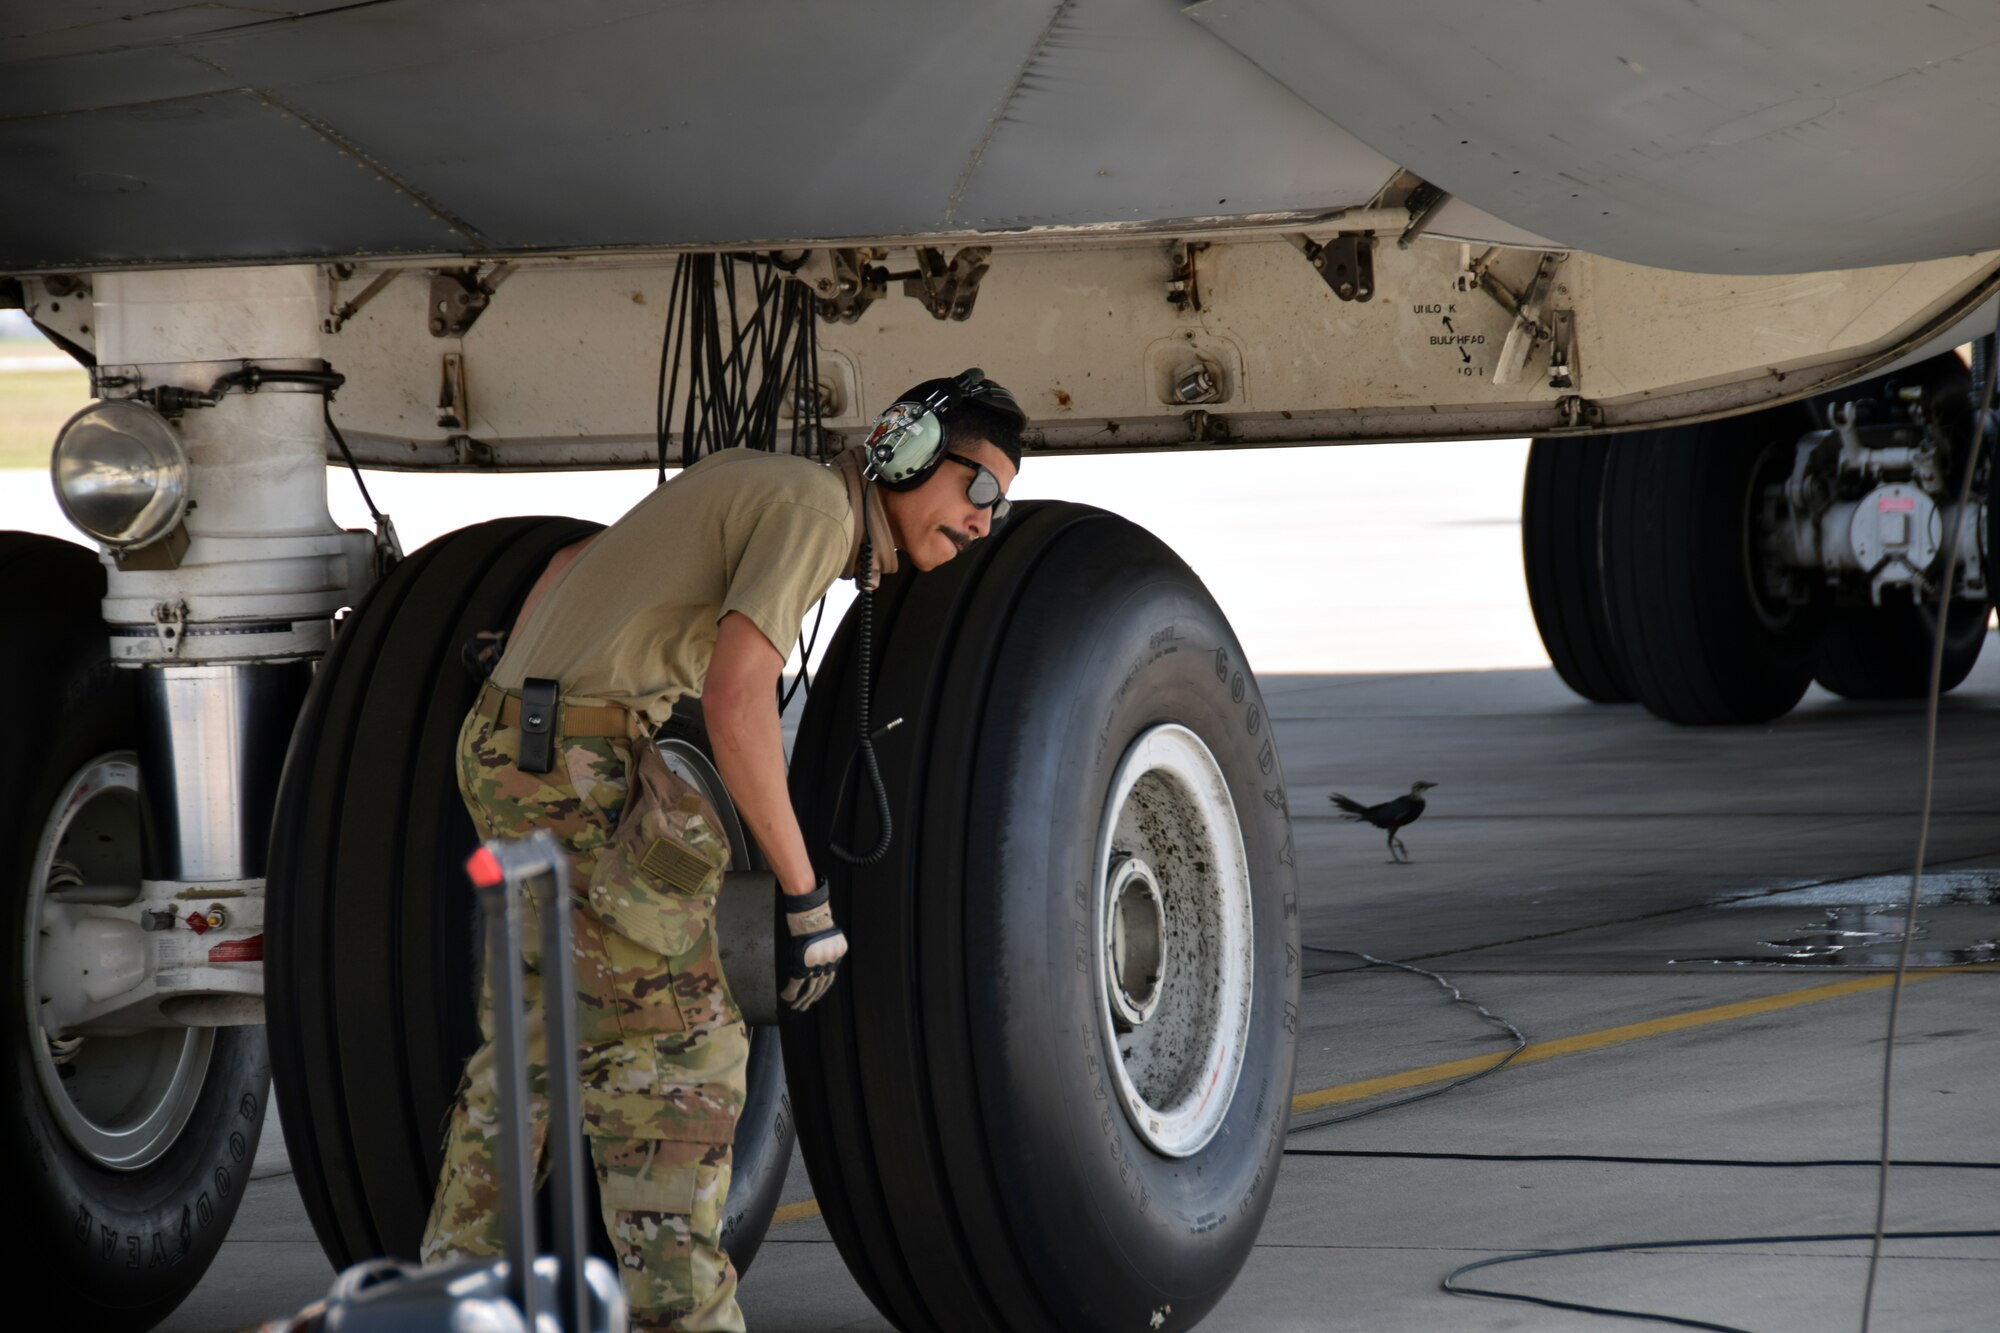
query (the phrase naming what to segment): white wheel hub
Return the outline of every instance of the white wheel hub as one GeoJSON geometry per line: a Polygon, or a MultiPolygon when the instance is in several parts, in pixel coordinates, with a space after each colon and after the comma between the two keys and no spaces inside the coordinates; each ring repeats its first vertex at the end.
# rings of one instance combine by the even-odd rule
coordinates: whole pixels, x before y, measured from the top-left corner
{"type": "Polygon", "coordinates": [[[130,753],[115,753],[94,759],[70,780],[56,802],[38,844],[23,904],[29,929],[24,932],[27,1040],[43,1099],[70,1142],[95,1165],[135,1171],[160,1158],[178,1138],[200,1096],[213,1048],[213,1027],[151,1027],[119,1034],[64,1035],[60,1023],[44,1023],[45,1016],[74,1007],[79,997],[92,998],[92,987],[113,984],[70,965],[77,956],[113,958],[117,950],[78,951],[45,914],[64,901],[136,901],[142,874],[142,825],[137,761],[130,753]]]}
{"type": "Polygon", "coordinates": [[[1212,752],[1189,728],[1163,723],[1138,736],[1120,760],[1109,790],[1097,849],[1096,987],[1107,1056],[1127,1118],[1147,1144],[1167,1156],[1186,1157],[1202,1150],[1223,1124],[1241,1073],[1254,999],[1251,882],[1240,822],[1224,775],[1212,752]]]}

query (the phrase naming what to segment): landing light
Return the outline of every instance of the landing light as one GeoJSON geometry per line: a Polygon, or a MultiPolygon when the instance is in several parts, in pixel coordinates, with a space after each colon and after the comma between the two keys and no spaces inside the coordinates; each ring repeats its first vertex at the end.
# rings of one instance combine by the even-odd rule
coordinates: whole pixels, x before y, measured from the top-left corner
{"type": "Polygon", "coordinates": [[[84,533],[109,546],[128,550],[158,541],[176,531],[189,505],[189,464],[177,432],[157,411],[137,402],[106,400],[80,411],[65,424],[56,441],[51,473],[58,501],[69,520],[84,533]]]}

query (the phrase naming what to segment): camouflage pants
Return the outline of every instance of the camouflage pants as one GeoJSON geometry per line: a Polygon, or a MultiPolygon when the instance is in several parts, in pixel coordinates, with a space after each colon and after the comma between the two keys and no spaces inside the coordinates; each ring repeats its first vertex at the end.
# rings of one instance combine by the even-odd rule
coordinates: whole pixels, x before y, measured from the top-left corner
{"type": "MultiPolygon", "coordinates": [[[[519,730],[500,726],[479,706],[465,721],[458,748],[459,787],[481,837],[519,836],[538,827],[550,829],[569,855],[572,888],[584,897],[571,905],[583,1114],[600,1190],[604,1225],[615,1249],[634,1330],[742,1330],[734,1269],[719,1244],[735,1126],[744,1100],[748,1034],[723,978],[713,928],[715,896],[729,853],[711,810],[643,744],[612,738],[560,739],[552,772],[527,775],[516,766],[519,730]]],[[[502,1253],[498,1183],[499,1119],[490,989],[482,989],[479,1014],[485,1041],[469,1062],[449,1122],[444,1162],[421,1252],[425,1263],[502,1253]]],[[[548,1077],[539,968],[538,904],[529,903],[524,929],[533,1156],[542,1171],[548,1077]]]]}

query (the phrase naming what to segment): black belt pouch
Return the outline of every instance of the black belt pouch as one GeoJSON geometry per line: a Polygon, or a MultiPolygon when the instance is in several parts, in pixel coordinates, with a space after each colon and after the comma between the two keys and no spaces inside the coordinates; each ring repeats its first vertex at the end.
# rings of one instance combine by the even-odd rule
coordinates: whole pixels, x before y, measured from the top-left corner
{"type": "Polygon", "coordinates": [[[518,768],[525,773],[548,773],[553,767],[553,738],[558,702],[559,686],[556,680],[541,678],[526,678],[522,686],[518,768]]]}

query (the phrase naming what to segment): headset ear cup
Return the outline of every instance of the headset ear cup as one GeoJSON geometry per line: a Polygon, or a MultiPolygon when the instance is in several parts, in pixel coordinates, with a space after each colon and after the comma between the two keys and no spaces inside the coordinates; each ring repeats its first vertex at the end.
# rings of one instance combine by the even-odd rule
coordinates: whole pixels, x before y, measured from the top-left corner
{"type": "Polygon", "coordinates": [[[920,482],[936,465],[943,451],[944,437],[941,419],[935,412],[922,404],[898,403],[882,416],[870,444],[871,455],[879,480],[893,489],[906,488],[920,482]],[[896,414],[902,414],[903,420],[895,420],[896,414]]]}

